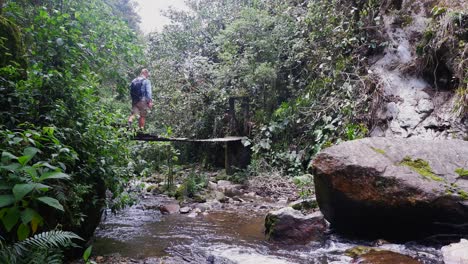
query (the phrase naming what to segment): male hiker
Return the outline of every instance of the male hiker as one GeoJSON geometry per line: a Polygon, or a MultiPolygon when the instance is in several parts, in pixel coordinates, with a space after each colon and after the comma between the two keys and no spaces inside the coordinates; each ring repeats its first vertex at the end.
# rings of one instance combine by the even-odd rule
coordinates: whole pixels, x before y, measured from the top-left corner
{"type": "Polygon", "coordinates": [[[128,124],[131,128],[135,115],[139,115],[139,120],[138,125],[140,130],[144,130],[146,114],[148,109],[152,108],[153,104],[152,99],[152,92],[151,83],[148,78],[150,74],[147,69],[142,69],[139,77],[135,78],[131,83],[130,87],[130,91],[132,100],[132,107],[131,114],[128,119],[128,124]]]}

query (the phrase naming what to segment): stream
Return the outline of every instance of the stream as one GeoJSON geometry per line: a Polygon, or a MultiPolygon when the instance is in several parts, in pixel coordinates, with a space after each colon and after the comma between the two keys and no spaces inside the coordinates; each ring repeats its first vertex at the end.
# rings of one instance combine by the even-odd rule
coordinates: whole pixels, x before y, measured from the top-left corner
{"type": "MultiPolygon", "coordinates": [[[[358,246],[375,246],[372,241],[349,240],[332,233],[328,234],[325,240],[298,246],[284,245],[266,241],[263,232],[264,217],[267,211],[251,207],[223,208],[193,217],[183,214],[162,215],[155,205],[167,203],[173,201],[164,196],[156,195],[142,197],[140,203],[115,214],[108,212],[96,232],[93,247],[93,256],[112,256],[131,260],[111,263],[218,263],[230,264],[232,263],[253,264],[269,263],[267,264],[299,263],[324,264],[353,263],[353,259],[345,254],[345,250],[358,246]]],[[[431,264],[443,263],[440,251],[436,246],[427,246],[413,242],[402,244],[396,244],[386,243],[377,247],[413,257],[423,263],[431,264]]]]}

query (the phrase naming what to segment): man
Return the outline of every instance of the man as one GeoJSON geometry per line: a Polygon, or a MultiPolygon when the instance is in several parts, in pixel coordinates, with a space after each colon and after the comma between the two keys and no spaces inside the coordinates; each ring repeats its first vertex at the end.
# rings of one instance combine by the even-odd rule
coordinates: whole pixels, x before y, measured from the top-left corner
{"type": "Polygon", "coordinates": [[[152,92],[151,83],[148,78],[150,75],[148,69],[142,69],[139,77],[135,78],[132,82],[130,86],[131,95],[132,99],[132,107],[131,114],[128,119],[128,123],[131,128],[135,115],[139,115],[139,121],[138,123],[140,131],[141,129],[142,131],[145,125],[145,121],[147,110],[152,108],[153,104],[152,99],[152,92]]]}

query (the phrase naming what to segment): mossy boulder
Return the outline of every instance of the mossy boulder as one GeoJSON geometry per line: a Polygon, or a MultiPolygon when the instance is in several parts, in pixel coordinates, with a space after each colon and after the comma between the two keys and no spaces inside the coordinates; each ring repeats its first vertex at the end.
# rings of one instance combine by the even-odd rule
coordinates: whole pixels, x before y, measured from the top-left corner
{"type": "Polygon", "coordinates": [[[468,164],[468,141],[456,140],[434,140],[391,138],[368,138],[343,143],[326,149],[317,155],[312,164],[317,200],[321,211],[334,228],[343,233],[374,238],[399,239],[405,240],[424,237],[435,234],[468,234],[468,181],[457,173],[468,164]],[[377,153],[375,149],[383,150],[377,153]]]}

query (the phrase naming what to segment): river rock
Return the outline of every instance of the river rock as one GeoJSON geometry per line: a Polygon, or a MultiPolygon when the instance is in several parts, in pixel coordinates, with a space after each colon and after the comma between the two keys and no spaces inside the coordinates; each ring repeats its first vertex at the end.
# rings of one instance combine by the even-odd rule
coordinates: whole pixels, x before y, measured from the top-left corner
{"type": "Polygon", "coordinates": [[[213,190],[217,190],[217,184],[211,181],[209,181],[207,187],[209,188],[207,189],[213,190]]]}
{"type": "Polygon", "coordinates": [[[290,207],[286,207],[279,210],[268,213],[265,220],[265,232],[267,239],[285,243],[303,244],[310,241],[322,239],[325,229],[326,231],[327,225],[323,216],[319,211],[308,215],[304,215],[300,212],[290,207]]]}
{"type": "Polygon", "coordinates": [[[188,214],[191,210],[191,208],[189,207],[184,207],[180,208],[179,212],[182,214],[188,214]]]}
{"type": "Polygon", "coordinates": [[[371,251],[362,255],[352,263],[367,264],[422,264],[421,262],[409,256],[403,255],[395,252],[384,250],[374,250],[376,251],[371,251]]]}
{"type": "Polygon", "coordinates": [[[461,239],[459,243],[454,243],[447,246],[442,247],[441,250],[443,255],[444,261],[445,264],[464,264],[468,263],[468,240],[464,239],[461,239]]]}
{"type": "Polygon", "coordinates": [[[342,232],[360,235],[368,235],[379,238],[414,238],[438,233],[467,234],[468,228],[463,224],[468,222],[468,180],[459,176],[456,171],[468,169],[468,142],[460,140],[436,140],[384,138],[367,138],[347,142],[328,148],[319,153],[312,164],[317,200],[321,210],[333,227],[342,232]]]}
{"type": "Polygon", "coordinates": [[[232,182],[224,180],[220,180],[217,184],[217,190],[224,193],[226,196],[233,197],[237,195],[242,195],[243,193],[242,189],[242,185],[238,184],[233,184],[232,182]]]}
{"type": "Polygon", "coordinates": [[[162,214],[174,214],[179,212],[180,208],[181,207],[177,204],[167,204],[165,205],[159,205],[159,209],[162,214]]]}

